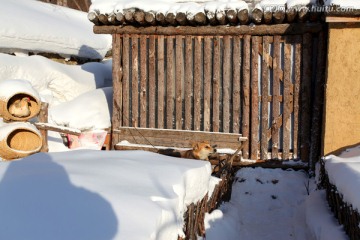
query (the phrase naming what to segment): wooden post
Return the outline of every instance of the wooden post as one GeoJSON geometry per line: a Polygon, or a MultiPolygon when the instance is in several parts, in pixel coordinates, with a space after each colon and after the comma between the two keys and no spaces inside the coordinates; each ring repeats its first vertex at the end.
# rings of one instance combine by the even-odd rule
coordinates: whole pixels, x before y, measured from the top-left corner
{"type": "Polygon", "coordinates": [[[121,65],[122,49],[122,38],[120,34],[113,34],[113,62],[112,66],[113,86],[113,103],[112,126],[112,130],[110,142],[111,149],[114,149],[114,145],[119,142],[119,136],[113,132],[114,129],[118,129],[122,124],[122,106],[123,100],[122,95],[123,95],[122,91],[123,87],[122,82],[122,69],[121,65]]]}
{"type": "MultiPolygon", "coordinates": [[[[251,36],[249,35],[245,35],[244,38],[243,46],[244,52],[243,68],[242,79],[243,77],[242,90],[243,99],[242,106],[243,110],[242,117],[242,128],[241,126],[243,136],[249,139],[250,139],[250,75],[250,71],[251,49],[251,36]]],[[[249,140],[243,144],[243,157],[247,159],[248,157],[249,159],[249,140]]]]}
{"type": "MultiPolygon", "coordinates": [[[[39,115],[39,121],[45,123],[49,122],[48,121],[48,106],[49,104],[45,102],[41,102],[41,107],[39,115]]],[[[48,152],[48,131],[43,129],[41,129],[40,132],[42,136],[42,146],[40,151],[43,152],[48,152]]]]}
{"type": "Polygon", "coordinates": [[[251,62],[252,66],[251,71],[251,141],[251,154],[250,158],[253,160],[258,160],[259,128],[259,89],[258,85],[259,79],[259,45],[262,38],[257,36],[252,36],[252,53],[251,62]]]}
{"type": "Polygon", "coordinates": [[[235,36],[233,39],[233,55],[232,59],[233,63],[232,76],[233,85],[232,94],[233,97],[232,102],[232,116],[233,114],[232,123],[232,132],[236,133],[240,133],[240,128],[241,106],[241,75],[240,77],[241,69],[241,62],[242,58],[241,51],[241,40],[240,36],[235,36]]]}
{"type": "Polygon", "coordinates": [[[280,100],[279,102],[280,94],[280,82],[283,78],[282,75],[281,64],[280,53],[281,49],[280,46],[280,42],[281,36],[274,36],[274,41],[273,45],[274,50],[273,59],[273,84],[272,115],[271,131],[272,147],[272,159],[278,159],[279,139],[279,130],[282,122],[280,112],[280,100]]]}

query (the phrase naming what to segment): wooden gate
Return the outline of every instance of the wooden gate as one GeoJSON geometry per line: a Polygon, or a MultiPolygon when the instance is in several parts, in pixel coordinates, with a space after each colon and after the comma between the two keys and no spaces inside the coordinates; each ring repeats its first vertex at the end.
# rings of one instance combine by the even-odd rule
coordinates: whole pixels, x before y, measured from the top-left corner
{"type": "Polygon", "coordinates": [[[233,133],[240,133],[248,139],[243,148],[243,157],[253,159],[299,159],[306,161],[318,154],[320,132],[323,92],[326,42],[321,24],[283,24],[274,26],[208,27],[152,27],[140,29],[129,26],[118,28],[113,34],[113,67],[114,87],[113,144],[120,140],[117,129],[124,127],[171,129],[233,133]]]}

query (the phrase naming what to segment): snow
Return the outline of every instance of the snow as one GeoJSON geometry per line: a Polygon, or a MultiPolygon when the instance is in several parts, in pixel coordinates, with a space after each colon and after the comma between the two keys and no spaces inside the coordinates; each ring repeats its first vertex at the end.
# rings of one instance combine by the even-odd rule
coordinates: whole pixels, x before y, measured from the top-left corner
{"type": "MultiPolygon", "coordinates": [[[[187,205],[203,198],[207,192],[211,194],[219,179],[211,177],[211,167],[209,162],[175,158],[142,151],[111,151],[73,150],[65,147],[58,132],[48,131],[49,153],[41,153],[10,162],[0,161],[0,239],[135,239],[177,239],[177,235],[183,235],[183,216],[187,205]]],[[[330,212],[325,199],[324,192],[316,189],[316,183],[304,171],[287,171],[278,169],[244,168],[237,173],[230,202],[221,204],[220,208],[206,215],[206,239],[288,239],[309,240],[346,239],[343,229],[339,226],[330,212]]],[[[13,81],[12,89],[19,80],[28,81],[43,100],[49,103],[49,119],[51,124],[80,129],[101,129],[110,127],[112,97],[111,78],[111,61],[71,66],[55,62],[40,56],[9,55],[0,53],[0,84],[5,81],[13,81]]],[[[1,8],[12,21],[2,20],[7,23],[0,29],[0,51],[10,51],[10,47],[19,51],[35,51],[58,52],[62,54],[80,54],[82,46],[92,44],[92,49],[101,48],[105,36],[93,35],[85,15],[74,11],[29,0],[6,1],[0,0],[1,8]],[[26,28],[16,25],[25,22],[29,23],[26,28]],[[61,42],[60,48],[55,39],[61,42]],[[40,26],[35,30],[32,26],[40,26]]],[[[327,170],[335,172],[332,179],[343,193],[358,188],[359,180],[357,176],[360,151],[359,147],[347,151],[339,156],[330,156],[325,159],[327,170]]],[[[113,11],[118,1],[94,0],[94,6],[109,6],[113,11]]],[[[144,5],[158,8],[174,1],[153,1],[144,5]]],[[[204,3],[206,7],[227,6],[231,1],[213,1],[216,3],[204,3]]],[[[0,119],[0,137],[11,126],[0,119]]],[[[354,193],[346,200],[359,203],[358,196],[354,193]]],[[[133,3],[127,0],[127,4],[140,4],[141,0],[133,3]]],[[[7,92],[7,88],[0,88],[0,92],[7,92]]],[[[97,50],[101,57],[104,53],[97,50]]]]}
{"type": "Polygon", "coordinates": [[[178,234],[182,234],[183,221],[182,217],[188,204],[200,200],[209,190],[211,167],[209,163],[202,161],[178,159],[143,151],[101,151],[80,150],[62,153],[43,153],[31,156],[18,161],[8,162],[1,162],[0,167],[0,200],[0,239],[135,239],[157,239],[162,240],[177,239],[178,234]]]}
{"type": "Polygon", "coordinates": [[[82,94],[101,87],[105,87],[109,85],[108,83],[111,78],[111,62],[100,63],[92,62],[81,65],[67,65],[52,61],[42,56],[32,56],[18,57],[0,53],[0,83],[2,80],[15,79],[23,79],[29,81],[35,89],[45,101],[52,105],[55,105],[60,103],[69,101],[82,94]]]}
{"type": "Polygon", "coordinates": [[[343,195],[343,200],[348,203],[352,204],[354,209],[356,209],[360,212],[360,191],[354,191],[354,189],[357,189],[360,183],[360,146],[348,150],[338,156],[332,155],[328,156],[324,158],[325,164],[325,168],[328,174],[330,183],[334,184],[339,192],[343,195]]]}
{"type": "Polygon", "coordinates": [[[5,102],[15,95],[19,93],[26,93],[38,100],[40,100],[40,97],[38,93],[33,87],[31,83],[25,80],[19,79],[12,79],[14,80],[9,80],[1,81],[0,84],[0,99],[5,102]]]}

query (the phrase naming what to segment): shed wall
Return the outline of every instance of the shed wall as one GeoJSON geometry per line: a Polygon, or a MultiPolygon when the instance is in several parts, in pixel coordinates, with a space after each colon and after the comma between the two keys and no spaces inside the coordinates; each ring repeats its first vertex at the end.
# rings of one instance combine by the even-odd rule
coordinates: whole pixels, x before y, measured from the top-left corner
{"type": "Polygon", "coordinates": [[[360,23],[351,25],[339,24],[330,24],[329,33],[328,58],[327,78],[325,96],[323,139],[323,155],[327,155],[342,149],[344,147],[356,144],[360,142],[360,106],[359,102],[360,96],[360,61],[357,59],[360,55],[360,23]]]}

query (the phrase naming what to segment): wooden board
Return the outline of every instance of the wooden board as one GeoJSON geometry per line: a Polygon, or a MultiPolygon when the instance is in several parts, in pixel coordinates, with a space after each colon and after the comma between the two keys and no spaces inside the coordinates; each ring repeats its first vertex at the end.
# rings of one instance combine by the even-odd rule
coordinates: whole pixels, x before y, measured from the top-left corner
{"type": "Polygon", "coordinates": [[[226,148],[237,149],[241,142],[248,140],[240,135],[242,134],[224,133],[219,133],[196,131],[177,130],[161,129],[136,128],[128,127],[121,127],[118,129],[114,129],[113,132],[119,135],[120,141],[125,140],[131,143],[137,144],[172,147],[185,148],[191,147],[192,143],[199,141],[209,141],[212,145],[216,144],[218,148],[226,148]]]}

